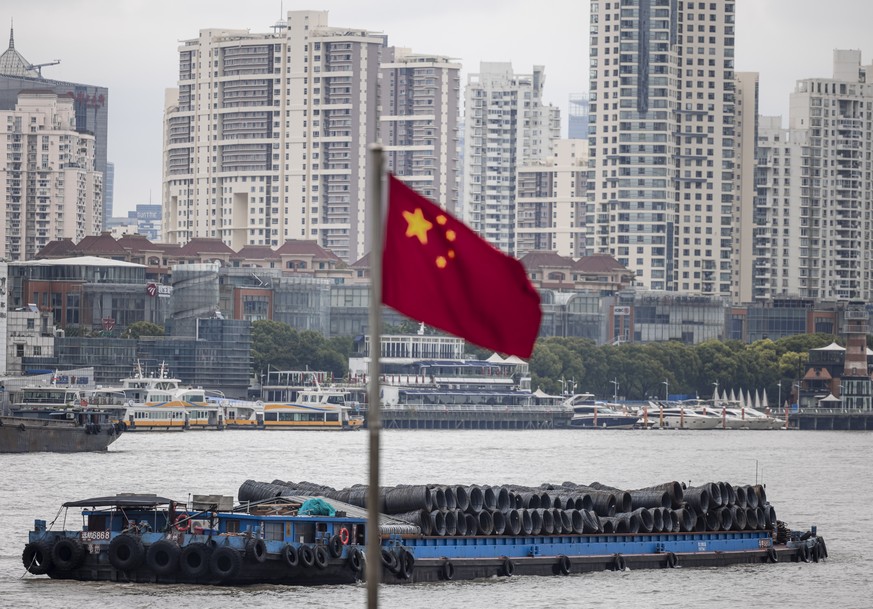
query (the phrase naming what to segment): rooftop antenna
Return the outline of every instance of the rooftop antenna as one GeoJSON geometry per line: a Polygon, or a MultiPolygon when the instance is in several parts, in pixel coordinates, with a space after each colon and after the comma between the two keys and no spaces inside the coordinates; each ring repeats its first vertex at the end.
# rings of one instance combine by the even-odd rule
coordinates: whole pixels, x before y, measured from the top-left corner
{"type": "MultiPolygon", "coordinates": [[[[38,64],[26,64],[26,68],[29,70],[36,70],[39,78],[42,78],[41,68],[47,66],[56,65],[60,63],[59,59],[49,62],[38,64]]],[[[12,18],[10,20],[10,29],[9,50],[14,50],[14,22],[12,18]]]]}

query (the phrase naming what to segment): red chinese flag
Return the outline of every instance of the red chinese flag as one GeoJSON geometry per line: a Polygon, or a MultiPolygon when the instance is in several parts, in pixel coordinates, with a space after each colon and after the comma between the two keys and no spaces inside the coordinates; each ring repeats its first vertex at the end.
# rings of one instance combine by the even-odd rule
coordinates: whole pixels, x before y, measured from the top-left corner
{"type": "Polygon", "coordinates": [[[541,321],[540,299],[519,261],[499,251],[464,224],[390,174],[387,222],[384,244],[382,302],[409,317],[466,339],[480,346],[525,358],[531,355],[541,321]]]}

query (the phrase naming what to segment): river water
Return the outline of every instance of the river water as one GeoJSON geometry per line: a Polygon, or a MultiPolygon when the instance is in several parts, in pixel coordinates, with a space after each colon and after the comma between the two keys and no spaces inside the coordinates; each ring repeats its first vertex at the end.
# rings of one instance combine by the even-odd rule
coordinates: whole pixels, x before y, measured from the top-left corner
{"type": "MultiPolygon", "coordinates": [[[[788,563],[708,569],[680,568],[671,570],[608,572],[560,577],[522,577],[381,587],[380,606],[409,608],[544,607],[695,607],[735,609],[739,606],[865,608],[873,606],[873,541],[868,540],[873,492],[870,458],[873,434],[862,432],[784,431],[625,431],[540,430],[527,431],[385,431],[382,436],[382,483],[527,484],[596,481],[628,489],[675,479],[693,483],[724,480],[736,484],[763,481],[779,518],[798,530],[815,525],[826,540],[831,558],[820,564],[788,563]]],[[[367,594],[363,585],[316,588],[269,586],[233,588],[56,581],[26,574],[20,559],[27,532],[36,518],[52,521],[64,501],[125,492],[150,492],[182,500],[195,493],[234,495],[243,480],[310,480],[338,487],[367,482],[367,432],[223,431],[225,432],[126,433],[106,453],[66,455],[52,454],[0,455],[3,483],[0,489],[0,606],[21,609],[119,607],[134,609],[341,607],[365,607],[367,594]]],[[[71,511],[67,522],[79,526],[78,512],[71,511]]]]}

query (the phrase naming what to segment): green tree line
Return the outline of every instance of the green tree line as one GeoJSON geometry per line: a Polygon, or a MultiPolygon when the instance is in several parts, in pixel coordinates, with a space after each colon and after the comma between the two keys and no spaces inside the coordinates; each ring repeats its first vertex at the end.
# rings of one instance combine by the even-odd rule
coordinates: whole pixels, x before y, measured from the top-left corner
{"type": "Polygon", "coordinates": [[[804,375],[809,349],[824,347],[836,339],[830,335],[817,334],[792,336],[776,340],[765,339],[749,344],[738,341],[712,340],[693,345],[674,341],[638,344],[634,343],[598,346],[589,339],[567,338],[545,338],[538,341],[530,361],[532,386],[550,393],[558,393],[567,388],[561,382],[573,381],[576,392],[589,392],[601,397],[612,397],[615,392],[614,382],[619,384],[618,394],[628,400],[640,400],[652,397],[663,397],[668,387],[670,394],[699,395],[702,399],[711,397],[718,382],[718,391],[765,389],[770,404],[776,404],[781,381],[783,401],[791,392],[792,385],[804,375]]]}
{"type": "Polygon", "coordinates": [[[336,379],[342,379],[348,373],[348,359],[353,351],[353,340],[349,337],[334,337],[327,339],[321,333],[310,330],[299,331],[282,322],[267,320],[260,320],[252,323],[252,350],[254,371],[259,375],[266,374],[268,370],[302,370],[306,369],[331,372],[336,379]]]}

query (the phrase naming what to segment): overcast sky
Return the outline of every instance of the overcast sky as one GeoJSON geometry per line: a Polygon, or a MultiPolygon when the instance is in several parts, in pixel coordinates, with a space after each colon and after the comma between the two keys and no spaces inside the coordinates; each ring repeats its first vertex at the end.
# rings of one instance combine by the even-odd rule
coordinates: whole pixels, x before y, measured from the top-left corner
{"type": "MultiPolygon", "coordinates": [[[[37,0],[5,1],[0,16],[15,22],[15,47],[33,65],[60,58],[60,65],[44,68],[44,77],[109,87],[109,160],[115,163],[115,215],[122,215],[138,203],[160,202],[163,98],[165,88],[177,86],[179,40],[196,38],[200,28],[223,27],[265,32],[281,17],[280,0],[37,0]]],[[[389,44],[459,59],[466,73],[478,71],[479,61],[511,61],[516,73],[529,73],[535,63],[546,67],[545,99],[561,108],[565,134],[569,93],[588,90],[588,0],[441,0],[432,3],[415,0],[329,0],[305,4],[284,0],[284,10],[330,10],[329,25],[363,28],[388,34],[389,44]]],[[[861,49],[863,63],[873,63],[873,37],[870,33],[873,2],[868,0],[737,0],[736,70],[760,72],[760,113],[783,115],[787,121],[788,97],[798,79],[830,76],[834,48],[861,49]]]]}

